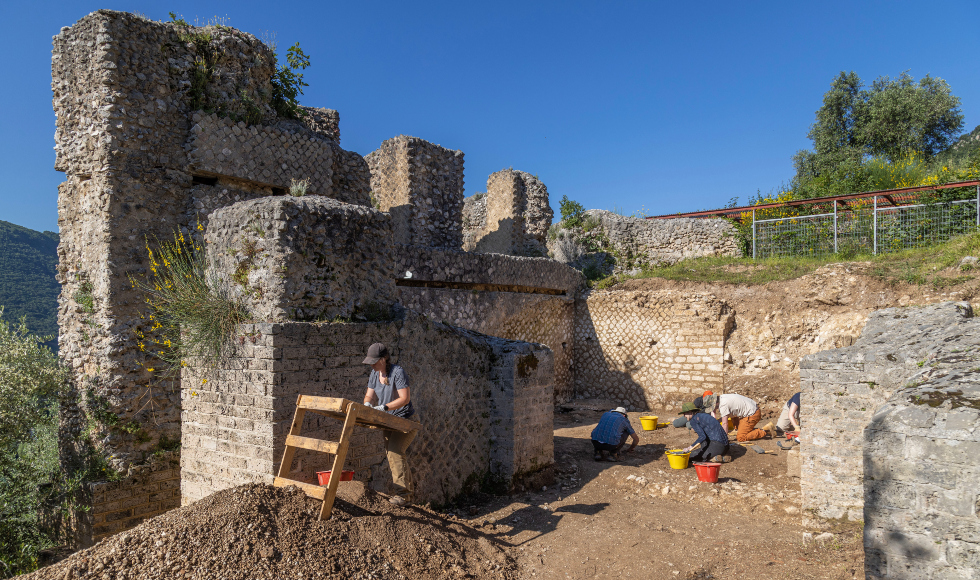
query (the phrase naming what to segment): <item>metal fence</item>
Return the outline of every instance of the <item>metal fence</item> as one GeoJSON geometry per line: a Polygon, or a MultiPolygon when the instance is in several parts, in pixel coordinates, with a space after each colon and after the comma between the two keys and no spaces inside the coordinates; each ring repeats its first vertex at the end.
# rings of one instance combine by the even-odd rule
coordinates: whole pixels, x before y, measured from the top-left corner
{"type": "Polygon", "coordinates": [[[843,203],[833,200],[833,212],[819,214],[756,220],[754,209],[752,219],[752,258],[763,258],[779,256],[814,256],[841,253],[859,254],[869,252],[875,254],[932,245],[975,230],[980,224],[980,187],[976,198],[950,202],[899,206],[891,205],[879,207],[879,196],[870,197],[865,204],[853,203],[842,208],[843,203]]]}

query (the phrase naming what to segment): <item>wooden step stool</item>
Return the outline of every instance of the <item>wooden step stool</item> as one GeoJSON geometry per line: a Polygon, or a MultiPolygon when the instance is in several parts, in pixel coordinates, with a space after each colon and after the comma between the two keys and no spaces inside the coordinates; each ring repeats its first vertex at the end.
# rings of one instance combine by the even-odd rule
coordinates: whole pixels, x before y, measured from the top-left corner
{"type": "Polygon", "coordinates": [[[290,431],[286,438],[284,451],[278,475],[274,480],[274,486],[279,487],[294,485],[298,487],[311,497],[322,500],[322,505],[319,519],[324,520],[330,517],[353,430],[356,425],[372,429],[392,430],[407,433],[415,431],[421,426],[418,422],[395,416],[349,400],[338,398],[299,395],[290,431]],[[295,452],[299,448],[336,455],[327,487],[314,485],[290,479],[285,477],[291,466],[295,452]],[[343,426],[339,441],[329,441],[301,436],[300,434],[306,411],[342,420],[343,426]]]}

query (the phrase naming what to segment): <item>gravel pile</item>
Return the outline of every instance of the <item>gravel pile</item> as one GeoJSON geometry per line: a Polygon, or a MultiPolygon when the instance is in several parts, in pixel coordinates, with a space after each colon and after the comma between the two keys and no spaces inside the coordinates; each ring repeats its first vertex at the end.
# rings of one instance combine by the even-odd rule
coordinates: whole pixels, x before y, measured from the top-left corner
{"type": "Polygon", "coordinates": [[[250,579],[416,579],[499,578],[508,580],[518,578],[517,565],[499,542],[451,518],[414,506],[399,508],[358,482],[341,483],[331,521],[317,522],[321,502],[308,498],[295,487],[282,488],[253,484],[218,492],[189,506],[176,509],[109,538],[58,563],[23,577],[30,580],[108,578],[116,580],[153,578],[227,580],[250,579]]]}

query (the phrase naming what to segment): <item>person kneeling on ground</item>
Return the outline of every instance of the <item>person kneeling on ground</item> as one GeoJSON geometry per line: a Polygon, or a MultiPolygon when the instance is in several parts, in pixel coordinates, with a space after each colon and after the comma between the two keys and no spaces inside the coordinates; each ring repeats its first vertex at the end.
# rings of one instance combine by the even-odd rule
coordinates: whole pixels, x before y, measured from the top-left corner
{"type": "MultiPolygon", "coordinates": [[[[384,344],[376,343],[370,346],[363,363],[372,367],[363,404],[398,417],[414,420],[415,409],[412,403],[408,378],[403,367],[391,362],[389,352],[384,344]]],[[[413,501],[413,487],[410,469],[406,457],[406,450],[417,435],[417,431],[406,433],[385,429],[383,433],[387,457],[392,477],[395,494],[388,499],[393,505],[403,506],[413,501]]]]}
{"type": "Polygon", "coordinates": [[[632,438],[631,446],[627,449],[627,453],[632,452],[639,442],[639,438],[632,427],[626,414],[626,409],[621,406],[613,410],[605,412],[601,417],[599,422],[591,434],[592,443],[594,448],[594,461],[603,461],[606,452],[610,453],[609,461],[620,461],[618,453],[625,443],[628,436],[632,438]]]}
{"type": "Polygon", "coordinates": [[[773,426],[771,422],[759,429],[755,428],[761,418],[761,412],[756,402],[749,398],[738,394],[723,394],[717,397],[717,406],[710,401],[711,397],[706,400],[704,410],[717,418],[720,425],[727,426],[728,417],[732,417],[737,431],[736,438],[738,442],[744,442],[762,439],[770,435],[773,426]],[[710,413],[714,409],[716,413],[710,413]]]}
{"type": "Polygon", "coordinates": [[[690,446],[682,450],[689,453],[700,444],[700,450],[689,458],[693,461],[711,461],[719,463],[726,463],[731,461],[731,457],[727,455],[729,448],[729,442],[727,434],[718,421],[711,416],[703,412],[693,403],[684,403],[679,414],[684,416],[693,430],[697,433],[698,439],[690,446]]]}

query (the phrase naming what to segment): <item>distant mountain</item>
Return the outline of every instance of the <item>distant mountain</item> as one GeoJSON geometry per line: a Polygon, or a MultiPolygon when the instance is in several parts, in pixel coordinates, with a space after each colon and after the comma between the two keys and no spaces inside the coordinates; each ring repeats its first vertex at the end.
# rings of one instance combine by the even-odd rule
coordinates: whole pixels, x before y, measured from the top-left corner
{"type": "Polygon", "coordinates": [[[969,158],[980,146],[980,124],[970,132],[962,135],[949,147],[944,151],[937,155],[937,159],[944,163],[957,164],[969,158]]]}
{"type": "Polygon", "coordinates": [[[57,302],[60,286],[55,278],[58,260],[57,251],[59,235],[51,231],[39,232],[0,220],[0,306],[4,306],[3,319],[9,322],[19,321],[24,315],[31,331],[37,334],[52,336],[54,340],[48,345],[55,347],[57,343],[57,302]]]}

